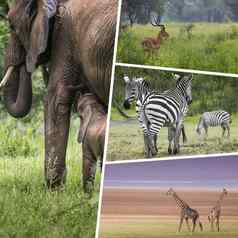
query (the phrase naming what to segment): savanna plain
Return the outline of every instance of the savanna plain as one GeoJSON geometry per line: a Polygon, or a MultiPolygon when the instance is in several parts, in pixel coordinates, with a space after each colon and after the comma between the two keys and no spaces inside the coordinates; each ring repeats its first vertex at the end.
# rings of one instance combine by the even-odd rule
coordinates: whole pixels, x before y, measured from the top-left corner
{"type": "MultiPolygon", "coordinates": [[[[166,196],[166,189],[125,188],[123,187],[117,188],[109,187],[104,189],[101,223],[100,236],[102,238],[172,238],[178,237],[183,238],[191,236],[187,229],[186,224],[184,224],[180,233],[177,232],[178,227],[180,210],[176,206],[175,201],[170,197],[166,196]]],[[[208,188],[197,190],[180,188],[179,192],[192,208],[196,209],[200,214],[200,218],[204,228],[202,233],[197,226],[195,232],[191,237],[204,238],[235,238],[238,234],[238,190],[230,190],[229,195],[223,201],[221,221],[221,232],[211,232],[207,217],[210,210],[217,200],[218,194],[217,192],[208,188]]]]}

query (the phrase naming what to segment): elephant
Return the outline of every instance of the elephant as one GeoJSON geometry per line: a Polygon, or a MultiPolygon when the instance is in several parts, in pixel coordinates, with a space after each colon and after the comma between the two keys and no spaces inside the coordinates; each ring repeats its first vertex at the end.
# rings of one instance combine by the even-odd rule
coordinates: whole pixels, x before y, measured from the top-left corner
{"type": "Polygon", "coordinates": [[[38,66],[50,65],[48,68],[47,91],[44,100],[45,167],[44,168],[46,184],[49,188],[56,188],[65,184],[66,172],[66,164],[65,160],[70,122],[70,116],[75,95],[75,91],[69,88],[81,84],[85,85],[107,112],[111,78],[111,74],[116,26],[118,0],[22,0],[18,0],[10,9],[7,17],[11,30],[8,45],[6,49],[4,63],[4,69],[5,75],[2,81],[4,103],[9,114],[16,118],[20,118],[26,116],[30,111],[32,103],[32,88],[31,75],[38,66]]]}
{"type": "Polygon", "coordinates": [[[102,169],[103,158],[105,135],[107,117],[103,105],[99,103],[95,95],[91,93],[85,93],[85,94],[78,96],[75,103],[76,105],[76,110],[80,117],[80,127],[78,135],[78,142],[83,143],[82,147],[83,153],[83,188],[86,193],[92,193],[96,171],[97,159],[99,159],[101,168],[102,169]]]}

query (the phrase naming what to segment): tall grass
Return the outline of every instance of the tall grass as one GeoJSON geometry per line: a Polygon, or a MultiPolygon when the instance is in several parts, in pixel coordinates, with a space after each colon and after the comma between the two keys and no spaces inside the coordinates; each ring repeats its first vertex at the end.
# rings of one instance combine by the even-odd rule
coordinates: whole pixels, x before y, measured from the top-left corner
{"type": "Polygon", "coordinates": [[[139,25],[135,25],[126,32],[121,33],[119,39],[117,61],[125,63],[155,65],[180,68],[225,72],[234,73],[238,73],[238,46],[237,42],[238,38],[238,24],[232,23],[223,24],[207,23],[196,23],[191,34],[191,37],[187,37],[187,35],[182,33],[182,30],[186,24],[182,23],[170,23],[166,25],[166,29],[170,36],[169,40],[163,43],[158,53],[152,58],[145,54],[142,49],[141,42],[145,37],[152,36],[156,37],[158,33],[159,29],[148,25],[143,26],[139,25]]]}
{"type": "Polygon", "coordinates": [[[82,174],[81,170],[82,166],[81,147],[77,142],[77,132],[79,125],[79,118],[73,118],[69,138],[67,158],[67,182],[64,190],[59,192],[50,192],[45,188],[43,171],[44,161],[44,153],[42,112],[39,112],[37,116],[34,116],[26,122],[23,120],[17,121],[9,116],[1,120],[0,131],[0,213],[0,237],[14,237],[18,238],[35,237],[48,238],[78,237],[91,238],[95,236],[96,220],[98,197],[100,175],[98,172],[96,178],[95,191],[91,199],[83,193],[81,178],[82,174]]]}

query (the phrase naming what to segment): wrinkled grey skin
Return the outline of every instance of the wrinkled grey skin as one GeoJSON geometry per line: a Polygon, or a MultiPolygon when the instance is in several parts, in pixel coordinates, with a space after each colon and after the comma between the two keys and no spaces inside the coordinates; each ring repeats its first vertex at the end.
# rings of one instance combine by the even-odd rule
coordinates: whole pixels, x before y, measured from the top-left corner
{"type": "Polygon", "coordinates": [[[87,93],[77,99],[76,105],[76,109],[80,117],[80,127],[78,135],[78,142],[82,143],[83,155],[83,183],[84,191],[88,193],[92,193],[94,183],[97,161],[99,158],[101,167],[102,167],[104,147],[106,124],[107,117],[103,107],[98,101],[96,97],[93,94],[87,93]]]}
{"type": "Polygon", "coordinates": [[[55,187],[60,185],[65,181],[66,170],[65,159],[70,121],[71,107],[73,102],[75,91],[70,89],[70,87],[83,83],[97,98],[106,110],[108,105],[112,62],[116,24],[117,4],[117,0],[70,0],[66,1],[48,0],[18,0],[11,8],[8,15],[11,31],[9,42],[5,56],[5,71],[6,73],[10,66],[14,66],[14,70],[4,88],[4,99],[7,110],[13,116],[17,118],[26,116],[30,112],[32,97],[31,76],[37,66],[50,64],[48,75],[48,80],[47,92],[44,99],[45,145],[45,176],[48,187],[55,187]]]}

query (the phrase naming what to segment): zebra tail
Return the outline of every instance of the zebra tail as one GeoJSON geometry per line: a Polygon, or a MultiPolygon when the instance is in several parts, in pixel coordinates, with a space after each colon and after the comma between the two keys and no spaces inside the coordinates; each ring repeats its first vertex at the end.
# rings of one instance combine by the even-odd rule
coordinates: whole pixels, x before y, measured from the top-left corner
{"type": "Polygon", "coordinates": [[[232,119],[231,117],[229,123],[231,124],[232,123],[232,119]]]}

